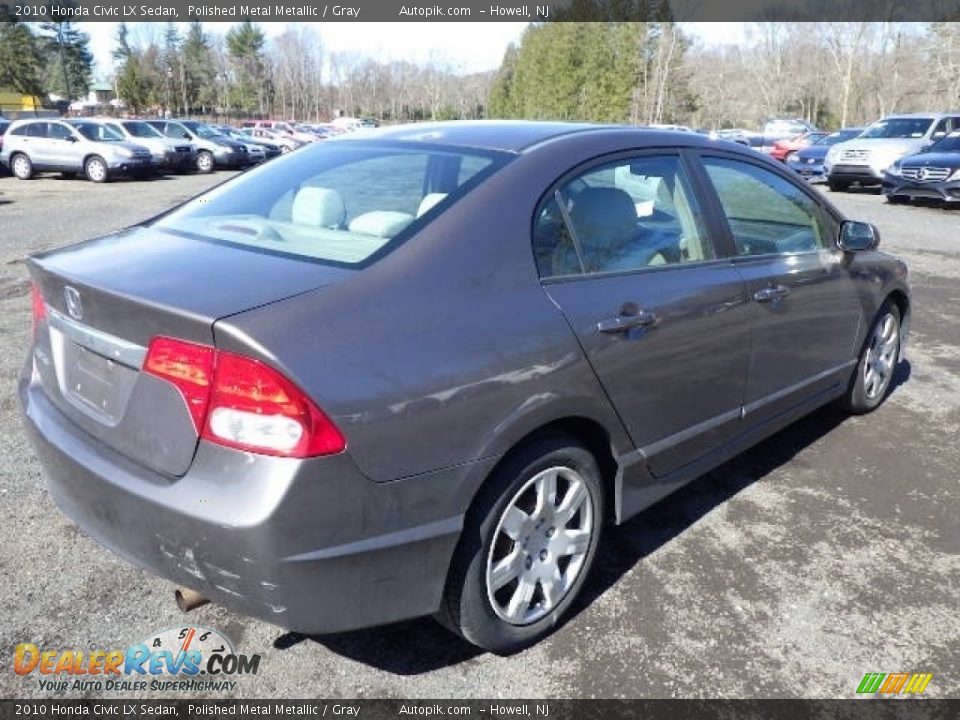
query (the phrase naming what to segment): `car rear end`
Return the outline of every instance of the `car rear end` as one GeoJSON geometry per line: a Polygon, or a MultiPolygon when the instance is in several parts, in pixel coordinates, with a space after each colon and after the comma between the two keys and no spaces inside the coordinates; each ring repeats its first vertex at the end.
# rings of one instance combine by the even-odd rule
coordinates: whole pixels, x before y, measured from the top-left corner
{"type": "MultiPolygon", "coordinates": [[[[239,176],[149,225],[30,258],[27,264],[32,284],[33,329],[30,350],[18,384],[25,423],[55,501],[83,531],[136,564],[234,609],[304,632],[332,632],[434,613],[442,595],[446,572],[462,526],[467,474],[487,471],[496,458],[371,479],[343,427],[356,428],[356,408],[340,394],[345,378],[318,379],[311,374],[323,358],[305,349],[303,311],[322,319],[326,293],[348,294],[365,261],[390,241],[385,220],[393,227],[400,212],[370,209],[358,215],[363,233],[342,215],[339,230],[331,229],[332,188],[315,185],[321,168],[335,175],[348,158],[368,177],[369,148],[329,147],[329,155],[299,154],[239,176]],[[384,235],[372,235],[377,220],[384,235]]],[[[339,188],[378,205],[384,202],[378,190],[360,185],[353,174],[339,188]]],[[[418,175],[407,200],[412,224],[422,189],[418,175]]],[[[403,162],[396,165],[413,174],[431,163],[403,162]]],[[[370,180],[397,181],[387,172],[370,180]]],[[[437,167],[437,177],[459,178],[437,167]]],[[[443,211],[436,198],[429,212],[443,211]]]]}
{"type": "Polygon", "coordinates": [[[424,501],[402,511],[410,499],[405,482],[375,483],[364,476],[346,450],[346,439],[317,403],[284,371],[282,359],[265,355],[255,344],[226,351],[218,347],[218,318],[251,312],[277,312],[284,296],[345,279],[350,273],[308,263],[148,233],[136,243],[138,253],[152,254],[152,269],[124,277],[108,246],[89,245],[31,260],[33,327],[32,345],[18,385],[25,422],[54,499],[63,512],[100,543],[157,574],[226,605],[283,626],[308,632],[335,631],[429,613],[435,609],[442,577],[457,537],[458,521],[437,528],[427,498],[440,495],[452,480],[447,473],[416,483],[424,501]],[[156,290],[175,271],[185,280],[181,295],[165,299],[156,290]],[[264,290],[263,277],[286,277],[281,290],[264,290]],[[231,287],[257,288],[239,302],[231,287]]]}

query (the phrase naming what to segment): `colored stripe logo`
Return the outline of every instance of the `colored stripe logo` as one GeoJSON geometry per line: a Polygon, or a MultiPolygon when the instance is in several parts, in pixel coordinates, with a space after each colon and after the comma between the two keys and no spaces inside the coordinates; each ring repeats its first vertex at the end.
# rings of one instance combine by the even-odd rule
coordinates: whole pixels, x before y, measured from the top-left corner
{"type": "Polygon", "coordinates": [[[857,694],[922,694],[932,679],[933,675],[929,673],[886,673],[874,672],[865,674],[857,689],[857,694]]]}

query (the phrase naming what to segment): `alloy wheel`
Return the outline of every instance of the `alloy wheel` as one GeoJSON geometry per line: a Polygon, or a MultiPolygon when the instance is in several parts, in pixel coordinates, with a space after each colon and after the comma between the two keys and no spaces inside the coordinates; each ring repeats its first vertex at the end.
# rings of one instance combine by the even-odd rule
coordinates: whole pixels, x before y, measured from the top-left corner
{"type": "Polygon", "coordinates": [[[29,159],[22,155],[17,155],[13,162],[13,172],[18,179],[29,179],[32,174],[32,167],[29,159]]]}
{"type": "Polygon", "coordinates": [[[92,158],[87,162],[86,169],[86,173],[89,179],[94,182],[102,182],[106,177],[106,167],[102,160],[98,158],[92,158]]]}
{"type": "Polygon", "coordinates": [[[486,564],[486,586],[489,603],[499,618],[512,625],[528,625],[538,621],[556,608],[574,585],[582,570],[595,533],[594,503],[585,480],[573,468],[558,466],[541,471],[530,479],[514,496],[502,514],[493,537],[486,564]]]}
{"type": "Polygon", "coordinates": [[[864,392],[867,398],[873,400],[885,392],[891,380],[898,353],[899,339],[899,323],[897,317],[892,313],[888,313],[876,324],[866,351],[866,355],[863,367],[863,382],[864,392]]]}

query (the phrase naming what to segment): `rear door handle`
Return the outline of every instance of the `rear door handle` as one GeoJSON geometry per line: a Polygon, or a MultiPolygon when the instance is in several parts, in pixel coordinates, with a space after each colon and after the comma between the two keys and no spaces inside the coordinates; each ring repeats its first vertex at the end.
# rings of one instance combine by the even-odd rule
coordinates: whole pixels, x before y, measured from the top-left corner
{"type": "Polygon", "coordinates": [[[755,301],[762,303],[770,302],[781,299],[789,295],[790,290],[787,286],[780,285],[763,288],[754,292],[752,296],[755,301]]]}
{"type": "Polygon", "coordinates": [[[659,317],[653,313],[642,310],[637,310],[633,312],[624,312],[628,310],[624,307],[624,311],[615,317],[602,320],[597,323],[597,329],[600,333],[609,334],[616,334],[625,333],[633,329],[650,327],[658,323],[659,317]]]}

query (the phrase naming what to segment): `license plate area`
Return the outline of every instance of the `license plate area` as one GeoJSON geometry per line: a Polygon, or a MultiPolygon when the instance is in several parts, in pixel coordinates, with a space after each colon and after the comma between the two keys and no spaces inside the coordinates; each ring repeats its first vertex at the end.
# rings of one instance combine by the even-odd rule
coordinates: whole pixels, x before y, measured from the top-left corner
{"type": "Polygon", "coordinates": [[[107,357],[99,352],[100,347],[94,342],[88,343],[97,346],[97,351],[73,338],[78,336],[68,329],[51,324],[50,331],[51,346],[59,391],[64,400],[100,425],[114,427],[119,424],[125,412],[138,376],[138,370],[126,365],[115,358],[107,357]]]}

